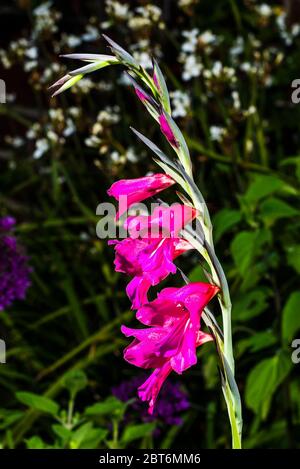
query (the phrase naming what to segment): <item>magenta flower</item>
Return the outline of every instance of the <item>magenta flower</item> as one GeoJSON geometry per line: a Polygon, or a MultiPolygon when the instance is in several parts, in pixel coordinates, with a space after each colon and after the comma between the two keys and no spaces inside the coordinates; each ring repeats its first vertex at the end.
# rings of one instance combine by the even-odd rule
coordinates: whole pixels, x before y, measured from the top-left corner
{"type": "Polygon", "coordinates": [[[130,216],[125,220],[124,227],[129,231],[130,237],[135,238],[140,237],[145,238],[164,238],[168,237],[175,238],[179,237],[180,231],[196,217],[198,213],[196,209],[190,206],[175,203],[170,206],[161,205],[156,207],[150,216],[146,215],[130,216]]]}
{"type": "Polygon", "coordinates": [[[150,287],[158,284],[171,273],[175,274],[177,267],[172,261],[184,252],[193,248],[188,242],[179,238],[172,238],[150,239],[149,238],[137,239],[128,238],[121,241],[110,241],[109,244],[114,244],[116,254],[114,263],[116,271],[124,273],[133,277],[127,286],[126,292],[132,304],[132,308],[137,309],[149,301],[147,295],[150,287]]]}
{"type": "Polygon", "coordinates": [[[122,214],[126,212],[131,205],[139,202],[153,196],[158,193],[176,183],[170,176],[162,173],[158,173],[153,175],[134,179],[128,179],[120,180],[112,184],[109,190],[107,191],[108,195],[113,196],[120,204],[116,219],[118,219],[122,214]]]}
{"type": "Polygon", "coordinates": [[[188,242],[180,238],[179,234],[183,227],[194,219],[198,212],[194,208],[176,203],[169,207],[163,206],[156,207],[152,215],[148,216],[144,215],[134,217],[130,217],[125,221],[124,226],[129,232],[130,237],[121,241],[115,240],[108,243],[115,246],[116,257],[115,260],[115,267],[116,271],[125,273],[133,277],[127,286],[126,292],[132,303],[132,308],[136,309],[148,302],[147,294],[150,287],[158,284],[171,273],[175,274],[177,269],[173,261],[174,259],[184,252],[193,248],[188,242]]]}
{"type": "Polygon", "coordinates": [[[181,288],[165,288],[158,294],[157,299],[142,306],[137,312],[136,317],[141,323],[152,327],[141,329],[135,329],[122,326],[121,330],[127,337],[133,336],[134,340],[124,351],[124,359],[133,365],[146,369],[155,368],[154,372],[138,390],[139,397],[143,400],[149,402],[149,413],[153,412],[155,402],[162,385],[170,373],[174,371],[179,374],[197,363],[196,348],[204,343],[214,339],[208,334],[203,333],[200,329],[200,320],[203,309],[219,290],[217,286],[198,282],[188,284],[181,288]]]}
{"type": "Polygon", "coordinates": [[[172,129],[164,113],[159,116],[159,122],[161,130],[164,135],[171,145],[177,148],[178,148],[179,145],[177,140],[176,139],[172,129]]]}

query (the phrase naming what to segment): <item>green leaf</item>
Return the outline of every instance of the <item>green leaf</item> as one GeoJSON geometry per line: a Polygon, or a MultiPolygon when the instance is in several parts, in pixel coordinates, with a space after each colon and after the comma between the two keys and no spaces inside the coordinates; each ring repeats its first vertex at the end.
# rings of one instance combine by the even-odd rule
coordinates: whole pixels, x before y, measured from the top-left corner
{"type": "Polygon", "coordinates": [[[296,245],[287,246],[286,248],[287,262],[290,267],[294,268],[295,271],[299,274],[300,274],[300,244],[296,244],[296,245]]]}
{"type": "Polygon", "coordinates": [[[259,351],[270,347],[276,344],[277,340],[276,336],[274,335],[273,331],[269,330],[269,331],[258,332],[245,339],[240,340],[237,344],[237,356],[241,356],[247,351],[254,353],[259,351]]]}
{"type": "Polygon", "coordinates": [[[273,193],[282,188],[284,182],[279,178],[275,176],[271,175],[257,175],[252,182],[249,187],[244,196],[244,200],[245,198],[249,203],[256,202],[265,197],[273,193]]]}
{"type": "Polygon", "coordinates": [[[271,240],[271,233],[266,229],[257,232],[251,231],[243,231],[237,234],[231,244],[231,252],[237,268],[240,274],[243,276],[245,275],[250,267],[254,262],[257,255],[260,251],[263,246],[271,240]]]}
{"type": "Polygon", "coordinates": [[[93,405],[86,408],[85,411],[85,415],[93,415],[98,416],[115,414],[122,414],[126,408],[126,403],[120,401],[116,398],[113,396],[109,396],[105,401],[97,403],[93,405]]]}
{"type": "Polygon", "coordinates": [[[62,425],[57,424],[53,424],[52,427],[53,432],[63,440],[67,440],[71,438],[73,432],[62,425]]]}
{"type": "Polygon", "coordinates": [[[80,449],[94,449],[98,448],[100,443],[104,440],[105,440],[109,432],[105,429],[99,428],[94,428],[89,431],[89,432],[86,437],[81,443],[80,445],[80,449]]]}
{"type": "Polygon", "coordinates": [[[233,319],[240,321],[246,321],[252,318],[257,316],[267,309],[268,305],[268,297],[269,291],[266,289],[255,289],[240,295],[235,299],[233,306],[233,319]]]}
{"type": "Polygon", "coordinates": [[[269,226],[271,225],[279,219],[283,218],[287,218],[299,215],[299,211],[295,209],[291,206],[285,202],[277,198],[273,197],[265,200],[260,207],[260,215],[264,222],[269,226]]]}
{"type": "Polygon", "coordinates": [[[282,352],[280,352],[272,358],[267,358],[259,363],[251,370],[246,383],[245,397],[246,405],[263,419],[267,417],[270,407],[273,394],[286,377],[291,370],[292,364],[290,357],[282,352]]]}
{"type": "Polygon", "coordinates": [[[66,374],[64,381],[64,386],[68,389],[70,393],[73,397],[79,392],[87,386],[88,382],[86,374],[81,370],[72,370],[66,374]]]}
{"type": "Polygon", "coordinates": [[[55,402],[49,398],[32,393],[28,392],[17,392],[16,397],[19,401],[31,408],[38,410],[42,412],[49,413],[55,416],[59,413],[59,405],[55,402]]]}
{"type": "Polygon", "coordinates": [[[295,333],[300,329],[300,292],[295,290],[289,297],[284,307],[282,315],[282,337],[284,341],[290,344],[295,337],[295,333]]]}
{"type": "Polygon", "coordinates": [[[85,423],[81,426],[73,433],[72,438],[69,446],[73,449],[85,449],[89,448],[91,449],[96,448],[99,443],[107,436],[108,432],[107,430],[100,428],[97,429],[93,428],[93,424],[90,422],[85,423]]]}
{"type": "Polygon", "coordinates": [[[19,410],[9,410],[2,408],[0,408],[0,430],[4,430],[5,429],[23,417],[24,414],[25,413],[19,410]]]}
{"type": "Polygon", "coordinates": [[[298,179],[300,182],[300,157],[298,156],[294,156],[296,157],[292,157],[286,158],[279,163],[280,166],[291,165],[295,165],[295,172],[298,179]]]}
{"type": "Polygon", "coordinates": [[[123,444],[126,444],[130,442],[135,440],[140,439],[151,434],[154,431],[155,427],[155,423],[146,423],[144,424],[135,425],[131,426],[127,426],[124,431],[121,440],[123,444]]]}
{"type": "Polygon", "coordinates": [[[213,220],[214,232],[214,238],[216,242],[222,237],[222,235],[228,231],[241,220],[241,212],[237,210],[223,209],[216,214],[213,220]]]}
{"type": "Polygon", "coordinates": [[[44,449],[46,445],[43,441],[39,436],[34,436],[30,438],[25,440],[27,450],[28,449],[44,449]]]}

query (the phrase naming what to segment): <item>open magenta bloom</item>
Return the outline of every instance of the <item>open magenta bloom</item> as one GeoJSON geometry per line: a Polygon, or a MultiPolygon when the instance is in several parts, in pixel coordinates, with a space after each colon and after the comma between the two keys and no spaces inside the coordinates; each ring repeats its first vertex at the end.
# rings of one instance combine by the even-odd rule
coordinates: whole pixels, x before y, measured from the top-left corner
{"type": "Polygon", "coordinates": [[[174,204],[169,207],[162,206],[156,207],[152,215],[149,216],[143,215],[135,217],[130,217],[126,220],[125,225],[128,229],[130,237],[121,241],[115,240],[108,243],[115,245],[115,267],[116,271],[125,273],[133,277],[126,289],[127,294],[132,303],[132,308],[137,309],[148,301],[147,294],[150,287],[158,284],[171,273],[176,273],[176,266],[173,260],[184,252],[193,248],[190,244],[179,236],[180,230],[196,216],[197,211],[190,207],[179,204],[174,204]]]}
{"type": "Polygon", "coordinates": [[[108,195],[113,196],[119,203],[119,211],[117,215],[117,218],[127,211],[130,206],[141,201],[153,196],[174,184],[175,182],[169,175],[158,173],[153,175],[140,178],[120,180],[112,184],[109,190],[107,191],[108,195]]]}
{"type": "Polygon", "coordinates": [[[144,238],[150,237],[155,238],[167,238],[165,237],[175,238],[179,237],[180,231],[196,217],[198,213],[196,209],[190,206],[175,203],[170,206],[162,205],[156,206],[151,215],[141,215],[128,217],[123,226],[129,231],[130,237],[135,238],[139,237],[144,238]]]}
{"type": "Polygon", "coordinates": [[[181,288],[165,288],[158,294],[157,299],[141,307],[137,312],[137,319],[142,323],[151,327],[142,329],[135,329],[122,326],[121,330],[127,337],[133,336],[134,340],[124,351],[124,359],[135,366],[147,369],[151,368],[155,369],[143,385],[139,387],[138,394],[141,399],[149,402],[149,412],[152,413],[156,399],[163,383],[172,371],[180,374],[197,362],[196,348],[206,342],[212,340],[211,336],[202,332],[200,328],[200,320],[203,309],[218,291],[219,287],[209,284],[197,282],[188,284],[181,288]]]}
{"type": "Polygon", "coordinates": [[[171,238],[153,239],[149,238],[137,239],[128,238],[121,241],[114,240],[108,244],[115,244],[115,271],[125,273],[133,277],[126,289],[127,294],[132,303],[132,308],[136,309],[148,302],[147,294],[150,287],[158,284],[171,273],[176,273],[176,266],[173,261],[177,257],[193,247],[186,241],[178,238],[171,238]]]}

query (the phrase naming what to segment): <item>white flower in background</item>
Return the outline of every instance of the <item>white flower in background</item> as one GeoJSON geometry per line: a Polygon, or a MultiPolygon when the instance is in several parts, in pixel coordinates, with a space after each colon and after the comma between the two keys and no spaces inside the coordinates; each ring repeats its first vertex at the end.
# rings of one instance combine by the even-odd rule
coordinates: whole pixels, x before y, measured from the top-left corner
{"type": "Polygon", "coordinates": [[[6,51],[5,51],[2,49],[0,49],[0,59],[2,64],[5,69],[9,69],[12,65],[12,63],[10,59],[8,57],[6,51]]]}
{"type": "Polygon", "coordinates": [[[90,237],[89,233],[83,231],[79,233],[79,237],[81,241],[87,241],[91,238],[90,237]]]}
{"type": "Polygon", "coordinates": [[[128,25],[131,30],[138,30],[151,26],[151,21],[149,18],[145,18],[140,16],[136,16],[129,19],[128,25]]]}
{"type": "Polygon", "coordinates": [[[190,98],[187,93],[182,92],[179,90],[177,90],[170,93],[170,98],[171,96],[173,110],[172,114],[174,118],[181,117],[185,117],[190,106],[190,98]]]}
{"type": "Polygon", "coordinates": [[[256,113],[257,111],[256,107],[253,105],[251,105],[244,113],[245,117],[246,115],[247,117],[252,115],[256,113]]]}
{"type": "Polygon", "coordinates": [[[74,48],[80,45],[81,43],[82,42],[80,37],[79,36],[71,35],[66,35],[65,39],[65,43],[68,47],[73,48],[74,48]]]}
{"type": "Polygon", "coordinates": [[[195,52],[197,46],[197,42],[199,34],[199,30],[197,28],[191,29],[193,30],[187,31],[187,30],[182,32],[182,34],[185,39],[181,47],[181,50],[186,53],[191,53],[195,52]]]}
{"type": "Polygon", "coordinates": [[[39,123],[34,123],[30,129],[26,132],[26,138],[30,140],[35,139],[40,131],[41,129],[41,127],[39,123]]]}
{"type": "Polygon", "coordinates": [[[61,17],[61,13],[55,10],[51,10],[52,4],[51,0],[42,4],[37,7],[33,10],[34,22],[34,27],[33,36],[37,35],[43,31],[47,30],[53,33],[58,31],[57,23],[61,17]]]}
{"type": "Polygon", "coordinates": [[[49,149],[49,143],[47,139],[45,138],[43,138],[36,141],[36,143],[35,152],[34,150],[33,157],[34,159],[38,159],[42,157],[49,149]]]}
{"type": "Polygon", "coordinates": [[[122,157],[118,151],[115,151],[111,152],[109,156],[112,161],[112,162],[117,163],[121,162],[122,158],[122,157]]]}
{"type": "Polygon", "coordinates": [[[38,64],[37,61],[28,61],[24,63],[24,70],[25,72],[29,72],[35,68],[36,68],[38,64]]]}
{"type": "Polygon", "coordinates": [[[14,137],[7,135],[4,139],[6,143],[10,145],[15,148],[19,148],[24,145],[25,141],[22,137],[18,136],[14,137]]]}
{"type": "Polygon", "coordinates": [[[33,14],[38,17],[42,17],[47,16],[49,15],[51,6],[52,6],[52,4],[51,0],[40,5],[33,10],[33,14]]]}
{"type": "Polygon", "coordinates": [[[54,62],[55,63],[49,64],[51,65],[46,68],[44,68],[43,72],[40,78],[40,82],[43,83],[48,83],[52,80],[54,76],[56,76],[59,71],[60,71],[60,67],[59,64],[54,62]]]}
{"type": "Polygon", "coordinates": [[[54,120],[61,122],[65,121],[64,120],[64,114],[62,109],[60,108],[52,108],[50,109],[49,109],[48,113],[51,119],[51,120],[55,121],[54,120]]]}
{"type": "Polygon", "coordinates": [[[97,118],[97,122],[104,124],[114,124],[119,122],[120,120],[120,109],[117,105],[112,107],[108,106],[104,109],[99,112],[97,118]]]}
{"type": "Polygon", "coordinates": [[[234,59],[239,55],[240,55],[243,53],[245,44],[244,45],[244,40],[242,36],[238,36],[236,40],[234,45],[230,48],[229,52],[231,57],[234,59]]]}
{"type": "Polygon", "coordinates": [[[246,73],[257,73],[257,66],[253,65],[255,64],[251,64],[248,62],[244,62],[240,65],[240,69],[246,73]]]}
{"type": "Polygon", "coordinates": [[[234,109],[239,110],[241,106],[240,97],[238,92],[236,91],[232,91],[231,95],[233,100],[233,105],[234,109]]]}
{"type": "Polygon", "coordinates": [[[68,137],[74,133],[76,131],[76,127],[72,119],[71,118],[67,118],[66,121],[66,125],[64,130],[63,131],[63,135],[64,137],[68,137]]]}
{"type": "Polygon", "coordinates": [[[37,47],[31,46],[33,47],[31,47],[25,51],[25,56],[28,57],[28,58],[34,60],[32,59],[37,59],[38,55],[38,52],[37,47]]]}
{"type": "Polygon", "coordinates": [[[125,155],[127,160],[132,163],[136,163],[140,159],[139,155],[137,155],[134,148],[133,147],[129,147],[127,150],[125,155]]]}
{"type": "Polygon", "coordinates": [[[106,8],[105,8],[107,13],[119,19],[124,20],[128,19],[130,16],[129,4],[127,3],[121,3],[115,0],[106,0],[106,8]]]}
{"type": "Polygon", "coordinates": [[[296,23],[292,25],[291,32],[292,36],[294,36],[294,37],[298,35],[299,35],[300,29],[300,25],[296,23]]]}
{"type": "Polygon", "coordinates": [[[86,31],[81,37],[82,40],[86,42],[91,42],[96,40],[99,39],[100,35],[98,28],[90,24],[86,26],[86,31]]]}
{"type": "Polygon", "coordinates": [[[76,87],[72,88],[71,89],[73,93],[76,93],[77,90],[79,90],[84,94],[90,93],[89,92],[90,90],[94,88],[94,84],[92,80],[88,78],[84,78],[82,79],[76,83],[76,87]]]}
{"type": "MultiPolygon", "coordinates": [[[[102,80],[95,83],[95,88],[101,91],[111,91],[113,89],[113,85],[112,82],[106,82],[102,80]]],[[[123,75],[125,75],[124,73],[123,75]]]]}
{"type": "Polygon", "coordinates": [[[213,34],[210,30],[207,30],[199,36],[199,41],[203,44],[204,44],[208,45],[213,44],[217,42],[217,36],[213,34]]]}
{"type": "Polygon", "coordinates": [[[202,69],[203,71],[203,66],[198,60],[195,55],[189,55],[185,57],[184,57],[182,61],[184,62],[184,69],[182,75],[182,80],[187,81],[195,77],[196,77],[200,76],[202,69]]]}
{"type": "Polygon", "coordinates": [[[71,116],[75,118],[79,117],[81,112],[81,109],[77,107],[73,106],[72,106],[68,108],[68,111],[71,116]]]}
{"type": "Polygon", "coordinates": [[[267,4],[263,3],[264,4],[258,5],[256,7],[256,11],[262,16],[267,17],[271,16],[272,12],[272,8],[267,4]]]}
{"type": "Polygon", "coordinates": [[[210,130],[211,139],[214,141],[220,142],[225,134],[226,132],[225,128],[218,126],[212,126],[211,125],[210,130]]]}
{"type": "Polygon", "coordinates": [[[300,25],[296,23],[292,25],[291,30],[292,31],[287,31],[286,18],[286,12],[282,12],[277,18],[276,20],[277,24],[280,34],[281,37],[287,46],[290,46],[293,42],[294,37],[295,37],[299,34],[300,30],[300,25]]]}
{"type": "Polygon", "coordinates": [[[220,61],[216,61],[213,65],[212,70],[212,74],[216,76],[217,77],[221,75],[223,68],[222,63],[220,61]]]}
{"type": "Polygon", "coordinates": [[[91,136],[85,139],[85,142],[86,146],[93,148],[99,148],[99,147],[101,144],[101,140],[98,136],[92,135],[91,136]]]}
{"type": "Polygon", "coordinates": [[[152,60],[148,52],[143,51],[141,52],[135,51],[133,54],[134,58],[138,61],[141,66],[146,69],[152,69],[152,60]]]}
{"type": "Polygon", "coordinates": [[[144,7],[137,7],[136,10],[139,14],[144,15],[150,18],[151,18],[152,21],[157,22],[161,19],[162,15],[162,9],[156,5],[153,4],[149,4],[144,7]]]}
{"type": "Polygon", "coordinates": [[[195,0],[179,0],[178,5],[180,6],[178,7],[184,8],[189,6],[193,4],[194,2],[195,4],[195,0]]]}
{"type": "Polygon", "coordinates": [[[49,141],[55,144],[56,143],[59,141],[59,138],[57,134],[51,129],[49,129],[46,134],[47,137],[49,141]]]}
{"type": "Polygon", "coordinates": [[[117,80],[117,83],[124,86],[128,86],[132,85],[132,81],[131,83],[130,79],[126,73],[122,73],[117,80]]]}

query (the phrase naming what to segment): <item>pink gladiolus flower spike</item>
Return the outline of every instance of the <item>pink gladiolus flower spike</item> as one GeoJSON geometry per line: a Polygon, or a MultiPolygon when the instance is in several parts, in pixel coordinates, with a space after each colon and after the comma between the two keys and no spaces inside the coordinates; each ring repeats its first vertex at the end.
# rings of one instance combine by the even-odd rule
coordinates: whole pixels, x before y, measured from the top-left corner
{"type": "Polygon", "coordinates": [[[151,327],[142,329],[134,329],[122,326],[121,330],[127,337],[133,336],[134,340],[124,351],[124,359],[134,365],[145,369],[154,368],[154,371],[142,386],[138,390],[139,397],[143,400],[149,402],[149,413],[153,412],[156,399],[163,383],[172,370],[179,374],[197,363],[196,348],[206,342],[213,340],[211,336],[200,330],[200,320],[203,309],[219,290],[217,286],[205,283],[195,282],[180,288],[165,288],[158,294],[157,299],[141,307],[137,312],[136,317],[142,323],[151,327]]]}
{"type": "Polygon", "coordinates": [[[117,219],[124,213],[126,212],[131,205],[139,202],[153,196],[158,193],[176,183],[170,176],[162,173],[158,173],[153,175],[134,179],[128,179],[120,180],[112,184],[108,191],[107,190],[108,195],[112,196],[119,201],[120,205],[116,218],[117,219]]]}

